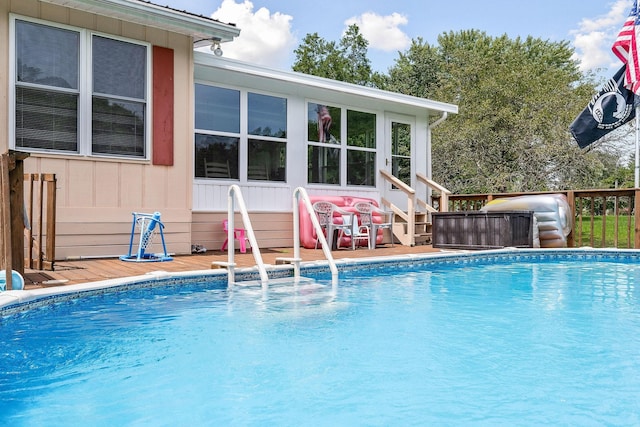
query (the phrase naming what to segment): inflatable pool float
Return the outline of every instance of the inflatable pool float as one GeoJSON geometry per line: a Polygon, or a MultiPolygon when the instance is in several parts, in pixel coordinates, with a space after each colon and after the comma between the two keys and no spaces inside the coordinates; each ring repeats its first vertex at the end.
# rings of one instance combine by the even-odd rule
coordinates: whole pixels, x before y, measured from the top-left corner
{"type": "MultiPolygon", "coordinates": [[[[23,290],[25,285],[24,278],[16,271],[12,269],[11,281],[12,286],[12,290],[23,290]]],[[[6,270],[0,270],[0,291],[6,291],[6,270]]]]}

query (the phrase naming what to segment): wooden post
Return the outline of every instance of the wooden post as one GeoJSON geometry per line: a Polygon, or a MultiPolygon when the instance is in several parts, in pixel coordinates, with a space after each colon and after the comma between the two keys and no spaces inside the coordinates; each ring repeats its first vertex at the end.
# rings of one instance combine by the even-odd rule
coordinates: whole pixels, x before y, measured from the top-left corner
{"type": "Polygon", "coordinates": [[[9,162],[9,155],[6,153],[0,157],[0,196],[2,201],[0,209],[1,213],[0,217],[2,225],[2,255],[1,259],[2,263],[1,268],[5,270],[6,284],[6,290],[12,290],[12,240],[11,205],[9,171],[10,167],[9,162]]]}
{"type": "Polygon", "coordinates": [[[27,158],[29,154],[10,150],[0,156],[0,196],[2,200],[0,208],[0,214],[2,241],[0,261],[0,267],[6,271],[6,289],[12,289],[12,271],[16,270],[19,274],[24,275],[24,227],[25,223],[24,198],[24,184],[23,177],[24,173],[23,160],[27,158]]]}
{"type": "Polygon", "coordinates": [[[43,196],[44,182],[41,175],[38,177],[39,183],[39,187],[37,204],[38,208],[38,235],[37,248],[38,252],[37,256],[36,269],[42,270],[42,255],[43,227],[43,212],[44,194],[43,196]]]}
{"type": "Polygon", "coordinates": [[[567,237],[567,247],[571,248],[575,247],[575,234],[577,228],[575,222],[576,214],[575,197],[575,193],[572,191],[567,191],[566,195],[569,206],[571,210],[571,215],[572,229],[570,233],[567,237]]]}
{"type": "MultiPolygon", "coordinates": [[[[28,192],[29,199],[27,202],[27,212],[29,220],[32,221],[33,217],[33,208],[34,200],[33,202],[34,186],[34,174],[25,174],[24,179],[27,184],[29,189],[28,192]]],[[[25,267],[31,269],[34,267],[33,262],[33,224],[31,224],[26,233],[27,249],[25,261],[25,267]]]]}
{"type": "Polygon", "coordinates": [[[24,276],[24,240],[25,218],[24,189],[24,169],[23,160],[30,155],[26,153],[22,153],[10,152],[12,167],[9,174],[10,192],[10,210],[12,226],[12,269],[24,276]]]}
{"type": "Polygon", "coordinates": [[[41,179],[47,183],[46,190],[47,196],[46,219],[47,217],[46,247],[44,265],[45,269],[54,270],[55,252],[56,220],[56,187],[57,183],[55,174],[42,174],[41,179]]]}

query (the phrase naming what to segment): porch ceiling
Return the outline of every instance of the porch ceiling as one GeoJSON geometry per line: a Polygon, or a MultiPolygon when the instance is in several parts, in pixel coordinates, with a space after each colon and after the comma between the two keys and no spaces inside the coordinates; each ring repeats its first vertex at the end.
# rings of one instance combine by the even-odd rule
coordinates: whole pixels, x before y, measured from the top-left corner
{"type": "Polygon", "coordinates": [[[194,41],[205,39],[218,38],[222,42],[229,42],[239,35],[240,31],[235,25],[223,23],[204,16],[157,5],[143,0],[40,0],[45,2],[122,20],[128,21],[193,37],[194,41]]]}

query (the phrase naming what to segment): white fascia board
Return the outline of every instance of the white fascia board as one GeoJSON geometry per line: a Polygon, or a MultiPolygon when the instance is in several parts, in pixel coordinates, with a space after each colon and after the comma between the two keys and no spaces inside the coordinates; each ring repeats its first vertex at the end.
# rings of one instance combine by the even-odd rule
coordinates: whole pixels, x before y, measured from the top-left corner
{"type": "Polygon", "coordinates": [[[218,38],[222,42],[231,41],[240,34],[240,29],[230,24],[225,24],[206,17],[176,10],[140,0],[39,0],[49,3],[110,17],[157,28],[193,37],[195,41],[202,39],[218,38]]]}
{"type": "Polygon", "coordinates": [[[194,51],[195,66],[211,67],[274,80],[285,82],[289,84],[316,88],[331,91],[338,91],[344,93],[408,106],[437,112],[458,113],[457,105],[392,92],[329,79],[292,71],[277,70],[226,58],[218,57],[208,53],[194,51]]]}

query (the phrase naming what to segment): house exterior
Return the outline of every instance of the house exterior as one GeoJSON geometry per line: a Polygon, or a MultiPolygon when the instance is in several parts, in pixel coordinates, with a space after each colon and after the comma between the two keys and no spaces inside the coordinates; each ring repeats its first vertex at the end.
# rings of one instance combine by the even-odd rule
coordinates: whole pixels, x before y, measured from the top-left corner
{"type": "Polygon", "coordinates": [[[217,250],[225,239],[221,220],[226,217],[229,184],[240,185],[260,247],[286,247],[292,244],[292,190],[304,186],[310,195],[347,195],[394,200],[396,190],[379,177],[379,170],[387,170],[414,187],[416,171],[431,177],[431,122],[457,110],[457,106],[285,71],[275,70],[201,52],[194,47],[230,43],[242,33],[236,26],[139,0],[0,0],[0,64],[4,72],[0,73],[0,149],[30,153],[24,164],[27,173],[56,173],[57,182],[56,259],[127,254],[133,212],[162,212],[167,250],[177,254],[189,253],[193,243],[217,250]]]}

